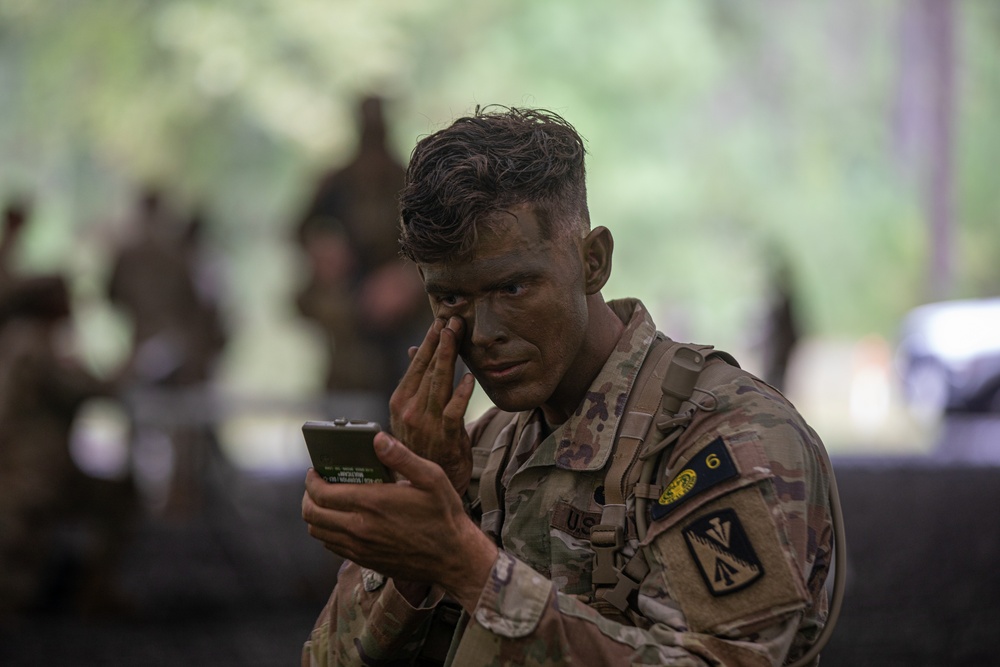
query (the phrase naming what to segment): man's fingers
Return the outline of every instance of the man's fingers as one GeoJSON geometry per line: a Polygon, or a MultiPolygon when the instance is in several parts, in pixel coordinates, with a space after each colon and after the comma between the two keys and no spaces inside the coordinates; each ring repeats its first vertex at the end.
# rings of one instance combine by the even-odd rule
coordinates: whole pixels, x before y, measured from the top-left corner
{"type": "MultiPolygon", "coordinates": [[[[311,536],[323,542],[329,547],[337,550],[338,545],[344,543],[351,530],[351,522],[356,520],[356,513],[331,509],[318,504],[308,489],[303,495],[301,512],[303,520],[308,524],[308,531],[311,536]]],[[[319,483],[326,484],[321,478],[319,483]]]]}
{"type": "Polygon", "coordinates": [[[306,481],[307,487],[302,500],[302,518],[307,523],[310,536],[324,543],[327,548],[344,557],[352,559],[359,548],[386,544],[385,538],[370,530],[372,517],[384,517],[385,507],[393,507],[393,503],[406,502],[403,498],[404,491],[402,486],[395,484],[376,485],[328,483],[312,470],[306,481]]]}
{"type": "Polygon", "coordinates": [[[309,499],[318,507],[330,510],[349,512],[360,506],[366,506],[369,502],[364,498],[368,485],[360,485],[341,483],[330,483],[324,480],[314,469],[310,468],[307,474],[305,485],[305,497],[309,499]]]}
{"type": "Polygon", "coordinates": [[[430,326],[420,346],[409,348],[410,364],[390,398],[390,411],[393,430],[403,433],[403,424],[410,421],[414,415],[424,413],[426,406],[426,377],[433,367],[441,331],[445,325],[444,321],[438,318],[430,326]]]}
{"type": "Polygon", "coordinates": [[[317,491],[321,489],[321,484],[327,484],[315,469],[310,467],[307,471],[305,483],[306,491],[306,496],[311,498],[315,497],[317,491]]]}
{"type": "Polygon", "coordinates": [[[458,350],[464,324],[460,317],[451,317],[441,332],[435,359],[436,363],[428,372],[430,385],[427,403],[428,409],[437,412],[443,411],[452,397],[453,386],[456,363],[458,358],[458,350]]]}
{"type": "Polygon", "coordinates": [[[440,333],[446,324],[440,319],[436,319],[429,328],[422,343],[412,352],[410,364],[400,383],[397,391],[401,390],[407,395],[413,395],[417,393],[423,378],[428,369],[434,361],[435,354],[440,338],[440,333]]]}
{"type": "Polygon", "coordinates": [[[465,428],[464,418],[476,383],[471,373],[466,373],[460,381],[442,413],[445,429],[449,434],[454,435],[465,428]]]}
{"type": "Polygon", "coordinates": [[[443,474],[439,466],[432,462],[419,456],[411,451],[405,446],[387,433],[381,432],[375,436],[374,445],[377,456],[389,468],[405,477],[412,486],[425,489],[434,487],[438,482],[438,477],[443,474]]]}

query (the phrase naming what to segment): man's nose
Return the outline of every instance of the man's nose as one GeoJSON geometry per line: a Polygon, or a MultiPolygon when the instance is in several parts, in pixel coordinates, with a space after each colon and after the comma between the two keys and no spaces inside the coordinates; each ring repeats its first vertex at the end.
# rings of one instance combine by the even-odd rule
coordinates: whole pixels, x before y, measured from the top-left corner
{"type": "Polygon", "coordinates": [[[505,340],[508,334],[503,320],[488,301],[478,301],[473,310],[473,321],[467,321],[466,325],[470,331],[470,342],[477,347],[488,347],[493,344],[505,340]]]}

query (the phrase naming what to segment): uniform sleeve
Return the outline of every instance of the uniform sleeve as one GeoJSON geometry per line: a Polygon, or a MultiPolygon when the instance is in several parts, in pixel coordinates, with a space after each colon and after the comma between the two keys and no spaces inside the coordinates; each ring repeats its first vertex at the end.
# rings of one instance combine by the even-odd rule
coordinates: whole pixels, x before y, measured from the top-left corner
{"type": "MultiPolygon", "coordinates": [[[[729,638],[686,630],[677,630],[664,623],[655,623],[645,628],[623,624],[605,617],[576,597],[557,592],[553,584],[522,562],[501,551],[482,596],[461,640],[453,665],[470,666],[534,664],[553,665],[671,665],[679,667],[704,667],[718,664],[727,665],[774,666],[782,664],[797,632],[800,615],[792,614],[743,637],[729,638]]],[[[656,617],[656,601],[642,594],[640,604],[648,617],[656,617]]],[[[646,580],[662,578],[663,572],[655,567],[646,580]]]]}
{"type": "Polygon", "coordinates": [[[350,562],[344,562],[332,595],[320,615],[303,649],[302,667],[363,666],[394,664],[410,664],[420,652],[436,608],[443,596],[439,591],[433,591],[421,607],[413,607],[399,592],[392,581],[350,562]]]}
{"type": "Polygon", "coordinates": [[[825,469],[817,448],[822,447],[792,410],[749,404],[755,409],[712,415],[685,452],[671,461],[672,477],[665,480],[664,494],[672,499],[652,512],[654,519],[641,552],[649,568],[638,589],[636,624],[614,621],[580,598],[558,592],[558,583],[549,580],[506,552],[499,556],[452,664],[474,667],[496,664],[589,665],[741,665],[777,667],[803,654],[822,627],[826,611],[825,578],[829,563],[830,529],[825,469]]]}

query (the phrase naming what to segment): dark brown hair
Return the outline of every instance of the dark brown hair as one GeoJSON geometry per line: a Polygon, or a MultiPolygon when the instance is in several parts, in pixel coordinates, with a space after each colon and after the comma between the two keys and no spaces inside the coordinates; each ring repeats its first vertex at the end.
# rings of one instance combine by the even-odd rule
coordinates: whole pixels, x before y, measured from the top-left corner
{"type": "Polygon", "coordinates": [[[477,108],[474,116],[458,118],[452,125],[420,140],[412,152],[404,186],[400,196],[402,254],[417,263],[430,263],[465,258],[474,250],[481,227],[487,228],[503,219],[497,214],[518,205],[530,204],[546,239],[559,232],[576,228],[586,231],[590,224],[586,199],[584,145],[582,138],[570,124],[557,114],[544,110],[490,106],[484,109],[477,108]]]}

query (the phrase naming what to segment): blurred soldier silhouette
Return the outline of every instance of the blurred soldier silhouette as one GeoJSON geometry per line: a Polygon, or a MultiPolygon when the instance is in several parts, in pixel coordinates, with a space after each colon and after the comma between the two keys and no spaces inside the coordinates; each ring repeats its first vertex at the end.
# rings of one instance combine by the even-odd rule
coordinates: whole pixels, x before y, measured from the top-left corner
{"type": "Polygon", "coordinates": [[[182,386],[203,382],[210,377],[213,364],[224,342],[216,307],[201,298],[190,261],[193,246],[198,240],[200,222],[185,234],[180,223],[164,204],[162,192],[148,187],[140,196],[135,222],[136,237],[121,249],[114,263],[108,287],[109,298],[129,316],[133,326],[133,350],[131,373],[136,379],[146,383],[170,386],[182,386]]]}
{"type": "Polygon", "coordinates": [[[3,213],[3,227],[0,233],[0,296],[16,279],[16,273],[13,256],[16,251],[25,224],[31,213],[31,206],[27,198],[20,196],[15,196],[5,205],[3,213]]]}
{"type": "Polygon", "coordinates": [[[364,390],[377,392],[387,398],[404,372],[409,361],[405,353],[408,347],[419,343],[430,321],[423,287],[415,267],[400,258],[398,244],[398,193],[402,186],[405,170],[387,148],[387,131],[380,97],[368,96],[359,105],[360,136],[357,151],[348,163],[323,175],[297,226],[298,239],[310,264],[308,282],[296,297],[300,314],[316,322],[324,333],[328,354],[327,389],[334,391],[364,390]]]}
{"type": "Polygon", "coordinates": [[[82,472],[71,456],[70,435],[80,406],[90,398],[114,395],[115,384],[94,377],[61,348],[70,315],[70,300],[65,280],[58,275],[14,279],[0,300],[0,468],[0,612],[10,613],[67,607],[80,612],[120,610],[112,576],[130,527],[136,504],[132,480],[95,479],[82,472]]]}
{"type": "Polygon", "coordinates": [[[766,315],[763,345],[764,363],[763,379],[779,390],[785,391],[788,379],[789,362],[801,336],[792,282],[792,272],[786,260],[777,260],[772,268],[771,297],[766,315]]]}
{"type": "Polygon", "coordinates": [[[179,249],[194,286],[197,301],[195,311],[189,314],[194,324],[190,327],[196,338],[192,363],[184,380],[192,382],[203,383],[211,381],[217,361],[228,340],[228,332],[225,326],[222,312],[225,293],[221,262],[206,248],[205,233],[208,226],[206,211],[201,207],[196,207],[189,216],[180,238],[179,249]]]}
{"type": "MultiPolygon", "coordinates": [[[[165,425],[172,446],[173,472],[166,498],[166,510],[184,514],[201,506],[203,472],[211,457],[216,455],[210,415],[206,413],[207,386],[226,339],[217,304],[207,299],[197,280],[198,270],[192,259],[197,257],[203,221],[196,215],[186,229],[164,203],[162,191],[148,186],[140,195],[133,225],[135,237],[120,250],[114,262],[108,286],[109,299],[130,318],[133,326],[133,346],[125,377],[139,422],[151,417],[157,422],[165,425]]],[[[138,423],[136,441],[141,446],[145,424],[138,423]]]]}

